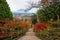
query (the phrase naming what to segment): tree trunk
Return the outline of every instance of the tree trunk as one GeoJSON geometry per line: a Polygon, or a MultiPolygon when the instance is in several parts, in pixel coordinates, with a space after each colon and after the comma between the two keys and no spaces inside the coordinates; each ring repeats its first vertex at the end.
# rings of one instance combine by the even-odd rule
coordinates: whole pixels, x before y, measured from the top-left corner
{"type": "Polygon", "coordinates": [[[57,15],[58,26],[59,28],[59,15],[57,15]]]}
{"type": "Polygon", "coordinates": [[[37,14],[37,22],[39,22],[39,18],[37,13],[36,16],[37,14]]]}

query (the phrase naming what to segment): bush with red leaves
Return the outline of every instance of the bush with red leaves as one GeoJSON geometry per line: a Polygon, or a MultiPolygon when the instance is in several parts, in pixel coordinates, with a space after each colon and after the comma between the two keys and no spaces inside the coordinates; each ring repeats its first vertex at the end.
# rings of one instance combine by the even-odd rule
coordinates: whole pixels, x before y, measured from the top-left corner
{"type": "Polygon", "coordinates": [[[47,23],[39,22],[34,25],[34,29],[36,32],[40,32],[45,30],[48,29],[48,25],[50,24],[47,23]]]}

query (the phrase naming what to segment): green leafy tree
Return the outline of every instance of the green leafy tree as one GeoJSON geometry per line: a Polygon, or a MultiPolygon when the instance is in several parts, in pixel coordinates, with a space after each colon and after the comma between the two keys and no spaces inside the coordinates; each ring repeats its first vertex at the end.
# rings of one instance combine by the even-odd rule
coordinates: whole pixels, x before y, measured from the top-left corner
{"type": "Polygon", "coordinates": [[[37,22],[37,16],[38,15],[34,14],[31,16],[32,20],[32,24],[36,24],[37,22]]]}
{"type": "Polygon", "coordinates": [[[51,4],[46,6],[42,7],[42,9],[38,10],[37,14],[38,14],[40,20],[44,21],[48,22],[46,21],[51,21],[51,18],[53,22],[54,21],[58,19],[59,21],[60,17],[59,19],[60,15],[60,2],[55,2],[51,4]]]}
{"type": "Polygon", "coordinates": [[[9,6],[6,1],[7,0],[0,0],[0,20],[5,19],[11,19],[9,20],[13,19],[13,16],[11,11],[10,10],[9,6]]]}
{"type": "Polygon", "coordinates": [[[39,21],[46,21],[47,20],[45,14],[44,16],[44,12],[41,8],[39,11],[38,9],[37,15],[38,13],[37,17],[38,15],[39,21]]]}

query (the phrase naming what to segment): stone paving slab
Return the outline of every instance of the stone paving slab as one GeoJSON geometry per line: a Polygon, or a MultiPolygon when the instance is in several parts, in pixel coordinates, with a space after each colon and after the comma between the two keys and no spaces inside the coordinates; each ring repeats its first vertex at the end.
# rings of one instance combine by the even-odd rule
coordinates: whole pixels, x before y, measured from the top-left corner
{"type": "Polygon", "coordinates": [[[19,39],[17,40],[41,40],[35,36],[25,36],[19,39]]]}
{"type": "Polygon", "coordinates": [[[18,39],[19,40],[42,40],[35,36],[35,33],[34,33],[32,28],[31,27],[28,31],[27,33],[26,31],[26,35],[18,39]]]}

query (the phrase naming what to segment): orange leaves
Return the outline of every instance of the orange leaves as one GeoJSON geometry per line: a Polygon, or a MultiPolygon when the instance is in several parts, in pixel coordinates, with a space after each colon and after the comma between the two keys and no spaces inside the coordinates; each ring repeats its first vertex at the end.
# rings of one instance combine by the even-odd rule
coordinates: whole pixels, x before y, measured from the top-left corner
{"type": "Polygon", "coordinates": [[[0,20],[0,38],[3,38],[5,36],[6,38],[6,34],[7,32],[9,36],[10,35],[12,34],[13,35],[19,31],[19,32],[23,30],[24,32],[27,28],[27,24],[29,27],[30,23],[31,22],[27,21],[24,22],[17,18],[14,19],[16,20],[0,20]]]}
{"type": "Polygon", "coordinates": [[[4,28],[8,28],[9,27],[8,24],[4,24],[3,26],[4,28]]]}
{"type": "Polygon", "coordinates": [[[10,27],[11,25],[11,28],[16,28],[15,22],[13,21],[9,21],[8,25],[9,24],[10,27]]]}
{"type": "Polygon", "coordinates": [[[30,26],[32,24],[28,21],[26,21],[26,25],[30,26]]]}
{"type": "Polygon", "coordinates": [[[28,21],[22,22],[24,21],[21,22],[17,20],[16,21],[8,20],[10,21],[6,20],[7,21],[0,20],[0,22],[5,22],[2,26],[2,23],[0,23],[1,26],[5,28],[15,28],[19,26],[19,27],[23,28],[27,26],[30,26],[30,22],[28,21]]]}
{"type": "Polygon", "coordinates": [[[28,21],[24,21],[26,22],[21,22],[21,24],[20,24],[22,28],[25,28],[26,26],[30,26],[30,22],[28,21]]]}
{"type": "Polygon", "coordinates": [[[22,28],[26,27],[26,23],[24,22],[23,22],[20,24],[22,28]]]}
{"type": "Polygon", "coordinates": [[[14,21],[10,21],[9,23],[13,25],[15,24],[14,21]]]}
{"type": "Polygon", "coordinates": [[[39,22],[35,24],[34,29],[38,32],[43,31],[47,29],[48,29],[48,24],[47,23],[39,22]]]}

